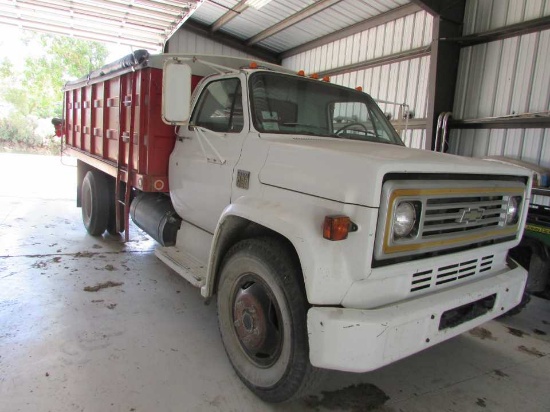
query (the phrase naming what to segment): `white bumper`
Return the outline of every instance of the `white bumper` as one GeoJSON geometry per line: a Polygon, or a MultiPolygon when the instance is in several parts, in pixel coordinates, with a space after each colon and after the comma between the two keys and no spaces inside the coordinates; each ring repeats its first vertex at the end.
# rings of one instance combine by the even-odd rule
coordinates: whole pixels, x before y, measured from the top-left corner
{"type": "Polygon", "coordinates": [[[519,266],[513,269],[506,269],[497,275],[396,304],[368,310],[322,307],[312,307],[308,313],[308,326],[311,364],[317,367],[354,372],[365,372],[373,370],[420,351],[466,331],[500,315],[517,305],[521,300],[528,272],[519,266]],[[493,309],[482,315],[456,326],[439,330],[441,315],[447,311],[484,298],[493,294],[497,294],[493,309]]]}

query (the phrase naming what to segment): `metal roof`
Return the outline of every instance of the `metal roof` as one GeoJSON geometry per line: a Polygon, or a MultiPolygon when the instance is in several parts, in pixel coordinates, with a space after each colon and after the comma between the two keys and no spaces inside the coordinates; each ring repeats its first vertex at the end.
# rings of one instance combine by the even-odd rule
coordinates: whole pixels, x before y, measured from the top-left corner
{"type": "Polygon", "coordinates": [[[161,51],[166,40],[188,19],[204,0],[41,0],[0,0],[0,24],[17,26],[21,28],[38,31],[70,35],[86,39],[117,43],[157,51],[161,51]]]}
{"type": "Polygon", "coordinates": [[[0,0],[0,24],[15,25],[26,29],[64,34],[96,40],[111,42],[159,51],[174,32],[188,20],[187,27],[203,30],[201,34],[234,42],[251,51],[261,51],[275,56],[299,46],[400,8],[411,2],[404,0],[263,0],[264,5],[258,9],[255,0],[42,0],[0,0]]]}

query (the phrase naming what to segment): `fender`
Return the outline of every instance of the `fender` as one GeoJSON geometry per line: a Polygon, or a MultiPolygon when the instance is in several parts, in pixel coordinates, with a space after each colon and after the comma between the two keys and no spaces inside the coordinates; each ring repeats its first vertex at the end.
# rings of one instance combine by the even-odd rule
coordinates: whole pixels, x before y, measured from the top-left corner
{"type": "MultiPolygon", "coordinates": [[[[201,289],[201,294],[207,299],[214,294],[219,266],[226,251],[237,238],[234,234],[252,222],[279,234],[288,240],[293,246],[299,258],[308,301],[312,304],[339,305],[353,281],[348,268],[349,262],[345,255],[344,242],[331,242],[322,238],[322,223],[325,215],[336,212],[333,208],[328,209],[325,205],[317,206],[311,202],[300,206],[293,202],[284,202],[248,196],[242,196],[224,210],[217,225],[212,244],[205,285],[201,289]]],[[[334,206],[344,206],[336,202],[334,206]]]]}

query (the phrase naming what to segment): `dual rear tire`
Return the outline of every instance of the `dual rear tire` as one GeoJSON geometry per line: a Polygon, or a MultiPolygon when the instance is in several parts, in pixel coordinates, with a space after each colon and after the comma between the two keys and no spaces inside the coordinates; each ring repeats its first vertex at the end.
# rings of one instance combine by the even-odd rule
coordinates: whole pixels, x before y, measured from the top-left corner
{"type": "Polygon", "coordinates": [[[82,218],[84,226],[90,235],[95,236],[101,236],[106,230],[113,235],[120,233],[116,231],[115,198],[115,182],[113,178],[97,170],[89,170],[82,181],[81,192],[82,218]]]}

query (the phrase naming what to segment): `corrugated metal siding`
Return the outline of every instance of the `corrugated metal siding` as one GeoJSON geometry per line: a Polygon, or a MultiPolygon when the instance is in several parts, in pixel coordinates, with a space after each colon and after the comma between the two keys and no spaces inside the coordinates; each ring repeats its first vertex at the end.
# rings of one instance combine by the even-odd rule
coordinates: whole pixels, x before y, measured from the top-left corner
{"type": "MultiPolygon", "coordinates": [[[[281,52],[349,26],[403,5],[409,3],[409,1],[403,0],[345,0],[332,7],[324,10],[305,20],[279,33],[260,42],[259,45],[263,46],[270,49],[281,52]]],[[[235,22],[238,28],[238,22],[235,22]]]]}
{"type": "Polygon", "coordinates": [[[547,0],[468,0],[466,4],[463,35],[466,35],[494,29],[550,15],[550,2],[547,0]]]}
{"type": "MultiPolygon", "coordinates": [[[[232,20],[223,27],[222,31],[243,39],[247,39],[264,30],[295,13],[308,6],[312,3],[310,0],[279,0],[272,1],[259,10],[249,7],[237,17],[232,20]]],[[[274,49],[273,50],[281,51],[284,49],[274,49]]]]}
{"type": "MultiPolygon", "coordinates": [[[[453,116],[457,118],[477,118],[510,115],[550,110],[550,29],[542,32],[525,35],[466,48],[461,51],[459,70],[453,116]]],[[[450,152],[467,156],[480,157],[496,155],[516,158],[550,168],[550,129],[497,129],[493,130],[459,130],[451,131],[450,142],[450,152]]],[[[469,0],[467,4],[464,34],[476,33],[550,15],[550,0],[469,0]]]]}
{"type": "MultiPolygon", "coordinates": [[[[335,5],[317,13],[313,16],[286,29],[258,43],[259,45],[277,52],[282,52],[291,48],[393,9],[410,2],[407,0],[343,0],[335,5]]],[[[314,3],[312,0],[273,0],[259,10],[249,7],[225,25],[219,30],[244,40],[248,39],[314,3]]],[[[236,5],[238,1],[223,0],[225,1],[206,1],[193,16],[193,19],[207,25],[211,25],[228,10],[236,5]]]]}
{"type": "MultiPolygon", "coordinates": [[[[348,37],[287,58],[282,65],[296,71],[303,70],[307,73],[320,72],[409,50],[429,45],[431,41],[433,18],[428,14],[421,11],[348,37]]],[[[333,76],[331,82],[353,88],[360,86],[375,99],[408,103],[416,118],[425,118],[427,114],[427,91],[430,57],[426,56],[390,64],[333,76]]],[[[425,140],[425,130],[415,130],[407,133],[403,138],[409,147],[421,148],[425,140]]],[[[393,119],[397,119],[399,107],[394,105],[380,104],[384,113],[391,113],[393,119]]]]}
{"type": "Polygon", "coordinates": [[[245,57],[257,60],[254,56],[245,53],[235,49],[221,44],[205,37],[186,30],[182,28],[170,39],[169,48],[169,53],[186,53],[209,54],[225,55],[239,57],[245,57]]]}
{"type": "MultiPolygon", "coordinates": [[[[466,48],[461,51],[458,79],[453,114],[455,118],[475,118],[499,116],[546,111],[550,110],[550,33],[550,29],[542,32],[530,34],[466,48]]],[[[550,151],[541,150],[546,146],[539,142],[541,135],[547,136],[549,131],[535,130],[465,130],[451,132],[451,150],[455,153],[470,156],[505,155],[536,162],[546,167],[550,167],[550,151]]]]}
{"type": "Polygon", "coordinates": [[[196,11],[193,15],[193,18],[190,20],[195,20],[207,25],[210,25],[232,8],[238,3],[238,0],[222,0],[213,2],[211,1],[205,1],[196,11]]]}
{"type": "Polygon", "coordinates": [[[283,66],[296,70],[303,69],[307,72],[322,71],[339,67],[396,53],[430,45],[431,41],[433,18],[428,14],[421,11],[348,37],[287,58],[283,62],[283,66]]]}

